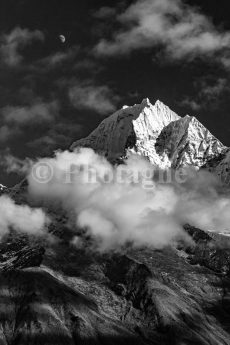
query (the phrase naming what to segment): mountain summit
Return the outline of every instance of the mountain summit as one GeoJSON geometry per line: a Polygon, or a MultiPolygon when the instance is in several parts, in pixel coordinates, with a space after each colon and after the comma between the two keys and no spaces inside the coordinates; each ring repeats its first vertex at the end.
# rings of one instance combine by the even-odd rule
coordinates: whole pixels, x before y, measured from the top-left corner
{"type": "Polygon", "coordinates": [[[131,152],[147,157],[150,162],[163,169],[171,167],[176,168],[183,166],[190,165],[201,167],[207,162],[219,155],[226,149],[222,143],[218,140],[194,117],[187,115],[184,118],[179,116],[163,103],[158,100],[153,106],[147,97],[139,104],[132,106],[125,106],[101,122],[101,123],[88,137],[78,140],[72,144],[71,149],[78,147],[89,147],[102,154],[112,161],[124,156],[131,152]]]}

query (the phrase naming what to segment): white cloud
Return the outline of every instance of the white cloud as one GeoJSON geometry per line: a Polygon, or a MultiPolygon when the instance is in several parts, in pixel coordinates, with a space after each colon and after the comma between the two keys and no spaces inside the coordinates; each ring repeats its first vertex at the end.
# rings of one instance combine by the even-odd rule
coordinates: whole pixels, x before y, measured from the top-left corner
{"type": "Polygon", "coordinates": [[[21,49],[32,43],[34,41],[42,41],[44,40],[44,36],[42,32],[38,30],[32,31],[28,29],[23,29],[19,27],[14,28],[10,33],[2,35],[0,38],[0,56],[1,58],[7,65],[12,66],[16,66],[22,62],[23,58],[22,54],[21,53],[21,49]]]}
{"type": "Polygon", "coordinates": [[[95,111],[103,115],[112,112],[116,110],[116,104],[118,97],[114,95],[111,89],[107,86],[101,85],[103,86],[98,86],[86,83],[82,84],[81,83],[77,83],[69,89],[69,96],[70,100],[74,107],[81,109],[90,109],[95,111]]]}
{"type": "Polygon", "coordinates": [[[188,223],[204,229],[221,231],[229,229],[230,215],[230,196],[218,194],[218,181],[214,176],[207,172],[202,171],[198,172],[192,171],[191,175],[183,185],[174,182],[170,184],[154,182],[151,174],[155,167],[139,156],[130,156],[125,165],[113,166],[104,158],[98,155],[91,149],[80,149],[74,152],[59,151],[54,158],[48,158],[40,161],[41,165],[35,165],[28,177],[30,195],[36,199],[54,203],[59,201],[63,208],[70,212],[72,218],[75,213],[77,227],[85,230],[87,235],[94,239],[100,250],[117,249],[128,243],[132,243],[136,246],[143,246],[162,247],[171,243],[174,239],[185,236],[182,225],[188,223]],[[41,172],[42,177],[48,178],[46,183],[40,183],[39,177],[41,172]],[[92,180],[92,172],[96,172],[97,180],[92,180]],[[134,184],[131,176],[139,176],[134,184]],[[49,167],[49,169],[40,170],[40,167],[49,167]],[[38,167],[38,174],[34,173],[38,167]],[[121,181],[117,176],[122,176],[121,181]]]}
{"type": "Polygon", "coordinates": [[[101,39],[95,48],[95,52],[100,55],[112,55],[127,54],[138,49],[155,47],[159,46],[163,47],[168,58],[177,60],[182,59],[186,59],[191,60],[198,56],[210,56],[215,57],[219,56],[219,62],[225,60],[225,66],[230,59],[229,47],[230,45],[230,31],[223,32],[217,29],[209,18],[203,14],[196,8],[182,2],[182,0],[138,0],[127,8],[122,14],[118,14],[116,19],[121,25],[121,29],[115,33],[112,40],[101,39]]]}
{"type": "Polygon", "coordinates": [[[48,218],[42,210],[37,208],[31,208],[26,205],[17,205],[10,197],[3,195],[0,198],[0,238],[9,232],[10,229],[12,228],[17,231],[34,235],[45,235],[45,228],[49,221],[48,218]]]}

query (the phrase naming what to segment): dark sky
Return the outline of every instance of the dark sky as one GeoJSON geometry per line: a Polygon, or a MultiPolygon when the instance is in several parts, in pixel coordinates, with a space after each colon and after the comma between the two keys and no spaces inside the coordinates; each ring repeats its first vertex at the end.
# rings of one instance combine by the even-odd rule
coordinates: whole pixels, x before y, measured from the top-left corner
{"type": "Polygon", "coordinates": [[[133,1],[85,0],[0,0],[0,152],[1,156],[0,183],[11,185],[20,180],[20,176],[8,171],[21,169],[21,160],[52,154],[53,150],[68,148],[73,141],[86,135],[104,118],[123,105],[137,103],[148,96],[153,104],[158,98],[182,116],[186,114],[194,115],[217,137],[225,144],[230,146],[230,85],[229,81],[230,65],[230,7],[229,0],[206,0],[194,1],[172,0],[139,0],[133,1]],[[66,39],[65,43],[61,42],[59,35],[64,35],[66,39]]]}

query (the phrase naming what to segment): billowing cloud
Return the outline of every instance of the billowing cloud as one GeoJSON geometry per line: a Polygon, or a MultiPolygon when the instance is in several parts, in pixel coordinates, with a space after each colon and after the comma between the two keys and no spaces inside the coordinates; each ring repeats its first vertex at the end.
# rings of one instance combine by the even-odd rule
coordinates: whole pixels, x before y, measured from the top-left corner
{"type": "Polygon", "coordinates": [[[211,56],[217,58],[226,66],[230,59],[230,54],[229,50],[230,42],[230,32],[217,29],[209,18],[203,14],[198,9],[187,4],[180,0],[138,0],[129,6],[123,13],[117,14],[116,20],[122,27],[113,36],[111,40],[102,38],[95,48],[95,52],[100,55],[114,55],[127,54],[135,50],[154,47],[161,47],[165,50],[166,56],[170,59],[178,60],[183,59],[191,60],[198,56],[211,56]]]}
{"type": "MultiPolygon", "coordinates": [[[[154,166],[139,156],[130,156],[126,163],[118,166],[113,166],[104,158],[98,155],[92,149],[80,149],[74,152],[64,151],[57,152],[55,157],[37,162],[33,167],[28,177],[30,195],[37,200],[41,199],[52,204],[59,202],[62,206],[71,216],[75,215],[75,223],[77,228],[85,229],[87,235],[94,239],[99,249],[104,250],[119,248],[128,243],[138,246],[146,245],[159,248],[169,244],[176,239],[184,237],[183,224],[188,223],[204,229],[216,231],[228,230],[230,222],[230,196],[218,194],[218,180],[208,172],[200,171],[186,170],[187,177],[184,181],[176,179],[173,171],[168,171],[172,178],[170,183],[164,183],[156,176],[153,181],[154,166]]],[[[78,239],[76,234],[76,243],[78,239]]]]}
{"type": "Polygon", "coordinates": [[[69,89],[69,98],[74,107],[81,109],[88,109],[93,110],[97,112],[102,115],[110,113],[116,110],[116,104],[118,97],[114,95],[112,91],[109,87],[104,85],[100,86],[84,83],[85,84],[77,83],[69,89]]]}
{"type": "Polygon", "coordinates": [[[23,56],[21,50],[34,41],[44,41],[44,36],[42,32],[38,30],[32,31],[28,29],[23,29],[19,27],[15,27],[11,32],[7,34],[3,34],[0,38],[0,57],[4,63],[10,66],[16,66],[23,61],[23,56]]]}
{"type": "Polygon", "coordinates": [[[12,227],[15,230],[23,233],[27,233],[32,235],[41,236],[45,234],[45,229],[49,221],[48,218],[42,209],[35,208],[31,208],[26,205],[18,205],[9,197],[3,194],[0,198],[0,238],[9,232],[12,227]]]}

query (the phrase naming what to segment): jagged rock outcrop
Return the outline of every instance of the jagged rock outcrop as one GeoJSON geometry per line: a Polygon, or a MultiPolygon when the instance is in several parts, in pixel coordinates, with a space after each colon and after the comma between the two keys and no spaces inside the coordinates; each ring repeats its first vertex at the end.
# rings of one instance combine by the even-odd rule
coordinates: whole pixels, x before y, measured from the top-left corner
{"type": "Polygon", "coordinates": [[[164,128],[157,139],[156,146],[158,155],[167,155],[173,168],[190,165],[198,167],[202,166],[209,160],[220,155],[223,152],[224,148],[223,144],[217,139],[194,117],[187,115],[185,117],[171,123],[164,128]]]}
{"type": "Polygon", "coordinates": [[[215,157],[208,160],[204,166],[204,168],[208,169],[210,171],[215,173],[219,178],[221,182],[227,186],[230,186],[230,149],[228,148],[226,148],[221,154],[215,157]]]}
{"type": "Polygon", "coordinates": [[[188,259],[190,263],[194,265],[198,264],[205,267],[210,269],[217,273],[221,273],[230,277],[230,238],[223,235],[210,232],[208,233],[194,227],[185,224],[184,228],[194,240],[194,244],[186,250],[189,254],[188,259]]]}

